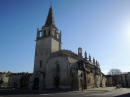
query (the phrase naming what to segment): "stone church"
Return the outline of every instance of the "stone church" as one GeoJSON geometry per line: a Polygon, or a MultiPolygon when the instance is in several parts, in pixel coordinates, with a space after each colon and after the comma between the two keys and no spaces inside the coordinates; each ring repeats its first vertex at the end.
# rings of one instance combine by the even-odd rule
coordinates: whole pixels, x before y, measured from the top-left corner
{"type": "Polygon", "coordinates": [[[86,51],[83,57],[82,52],[82,48],[78,48],[78,54],[75,53],[71,51],[62,49],[61,46],[61,34],[55,24],[54,19],[53,13],[52,11],[52,7],[50,7],[49,11],[45,24],[41,29],[37,29],[36,44],[35,51],[34,70],[33,74],[32,75],[30,78],[30,82],[29,87],[31,89],[37,89],[41,90],[48,89],[54,89],[58,88],[58,89],[77,90],[81,90],[89,88],[100,87],[105,87],[106,81],[106,79],[104,75],[101,71],[99,65],[99,63],[93,58],[92,60],[90,55],[88,58],[86,51]]]}

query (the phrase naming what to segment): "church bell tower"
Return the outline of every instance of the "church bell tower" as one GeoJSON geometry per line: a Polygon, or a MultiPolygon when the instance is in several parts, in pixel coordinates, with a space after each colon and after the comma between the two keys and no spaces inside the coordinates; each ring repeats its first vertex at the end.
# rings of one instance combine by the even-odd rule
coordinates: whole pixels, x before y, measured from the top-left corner
{"type": "Polygon", "coordinates": [[[45,24],[41,29],[37,29],[36,44],[35,53],[34,68],[34,72],[38,72],[40,71],[45,72],[46,63],[47,59],[50,55],[52,53],[60,50],[61,48],[61,32],[58,32],[58,30],[56,26],[55,25],[53,14],[52,9],[52,7],[50,7],[49,11],[45,24]]]}

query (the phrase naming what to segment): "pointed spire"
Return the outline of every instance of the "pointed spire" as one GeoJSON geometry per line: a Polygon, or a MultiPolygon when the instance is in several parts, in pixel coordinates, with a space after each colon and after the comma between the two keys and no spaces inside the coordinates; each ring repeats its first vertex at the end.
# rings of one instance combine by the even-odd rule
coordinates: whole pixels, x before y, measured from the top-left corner
{"type": "Polygon", "coordinates": [[[96,67],[98,65],[98,61],[96,59],[96,67]]]}
{"type": "Polygon", "coordinates": [[[53,14],[52,9],[52,5],[49,10],[48,16],[46,21],[45,26],[55,26],[53,14]]]}
{"type": "Polygon", "coordinates": [[[60,29],[59,37],[60,43],[61,41],[61,31],[60,29]]]}
{"type": "Polygon", "coordinates": [[[78,49],[78,54],[81,58],[82,56],[82,48],[80,46],[78,49]]]}
{"type": "Polygon", "coordinates": [[[98,68],[100,68],[100,63],[98,61],[98,68]]]}
{"type": "Polygon", "coordinates": [[[85,50],[84,56],[85,54],[85,59],[87,59],[87,52],[85,50]]]}
{"type": "Polygon", "coordinates": [[[99,69],[100,67],[100,65],[98,61],[96,59],[96,65],[99,69]]]}
{"type": "Polygon", "coordinates": [[[89,62],[91,62],[91,57],[89,53],[89,62]]]}
{"type": "Polygon", "coordinates": [[[95,66],[95,58],[93,56],[93,63],[95,66]]]}

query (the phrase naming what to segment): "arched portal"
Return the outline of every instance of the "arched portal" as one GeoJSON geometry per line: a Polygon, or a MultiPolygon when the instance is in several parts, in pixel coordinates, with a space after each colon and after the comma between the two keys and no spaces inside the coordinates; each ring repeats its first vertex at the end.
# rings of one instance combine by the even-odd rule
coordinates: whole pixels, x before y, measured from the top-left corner
{"type": "Polygon", "coordinates": [[[34,79],[33,88],[34,90],[38,90],[39,88],[39,78],[38,77],[34,79]]]}
{"type": "Polygon", "coordinates": [[[56,65],[56,75],[54,77],[54,84],[55,88],[59,88],[60,82],[60,68],[58,62],[56,65]]]}

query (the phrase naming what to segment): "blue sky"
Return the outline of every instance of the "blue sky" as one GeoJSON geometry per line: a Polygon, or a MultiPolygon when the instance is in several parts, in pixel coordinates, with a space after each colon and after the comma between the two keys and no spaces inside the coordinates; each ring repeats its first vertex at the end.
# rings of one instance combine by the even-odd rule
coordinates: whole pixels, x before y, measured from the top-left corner
{"type": "MultiPolygon", "coordinates": [[[[62,48],[65,49],[71,50],[77,53],[77,47],[82,47],[84,53],[85,49],[89,54],[100,62],[101,70],[106,74],[110,69],[115,68],[119,69],[123,72],[127,72],[130,71],[130,0],[50,0],[52,1],[54,17],[55,19],[55,23],[58,29],[62,31],[62,48]]],[[[12,72],[32,72],[34,63],[35,43],[36,32],[37,28],[41,28],[44,24],[49,10],[50,4],[48,0],[0,0],[0,71],[3,72],[11,71],[12,72]]]]}

